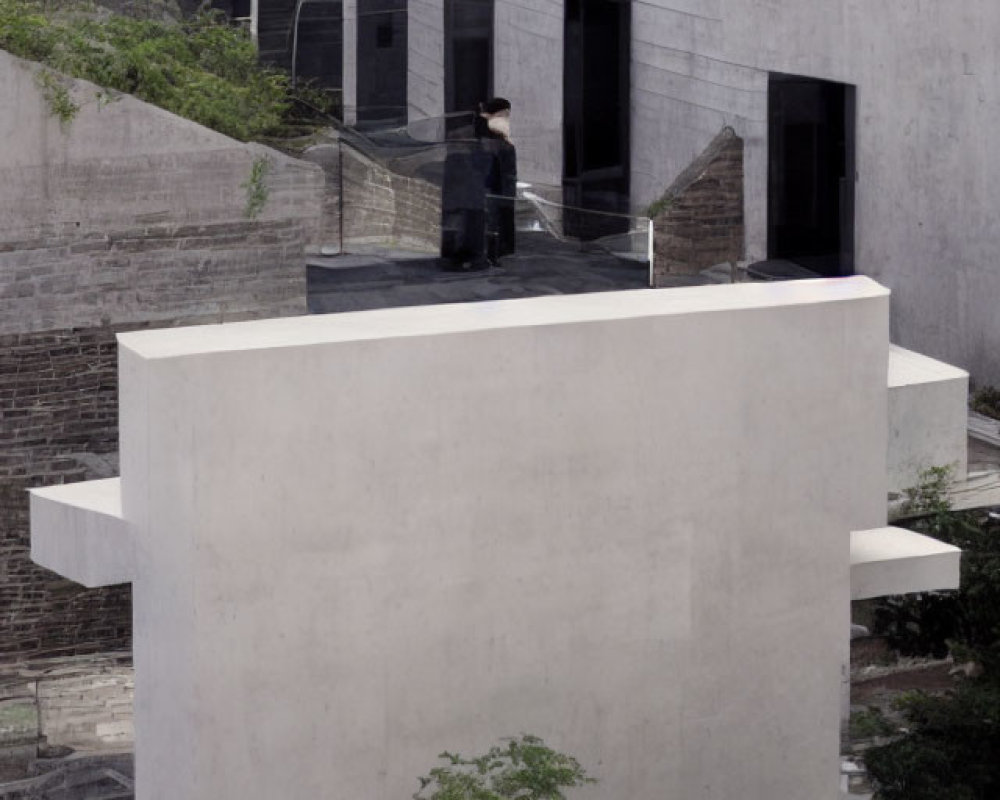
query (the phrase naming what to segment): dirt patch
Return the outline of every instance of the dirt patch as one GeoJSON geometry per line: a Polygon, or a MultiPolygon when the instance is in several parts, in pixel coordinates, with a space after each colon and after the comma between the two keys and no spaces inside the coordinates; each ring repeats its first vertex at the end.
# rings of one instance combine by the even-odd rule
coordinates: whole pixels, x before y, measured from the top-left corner
{"type": "Polygon", "coordinates": [[[962,677],[950,674],[955,665],[950,659],[945,661],[939,661],[903,664],[891,667],[887,667],[870,672],[871,677],[865,677],[864,672],[852,679],[851,690],[851,705],[874,705],[890,697],[909,691],[920,690],[930,692],[943,692],[954,688],[962,677]]]}

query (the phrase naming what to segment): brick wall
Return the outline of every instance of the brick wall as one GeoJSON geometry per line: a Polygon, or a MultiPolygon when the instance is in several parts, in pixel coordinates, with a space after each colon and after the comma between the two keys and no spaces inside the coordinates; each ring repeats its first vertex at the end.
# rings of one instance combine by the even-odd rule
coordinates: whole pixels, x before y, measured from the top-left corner
{"type": "Polygon", "coordinates": [[[35,566],[30,560],[27,488],[116,475],[117,425],[117,364],[115,332],[142,326],[203,323],[305,312],[304,230],[294,219],[259,222],[244,221],[195,226],[157,226],[113,232],[97,239],[66,239],[0,244],[0,331],[14,326],[43,329],[0,334],[0,614],[3,618],[0,662],[17,658],[90,653],[130,647],[130,589],[127,585],[90,591],[35,566]]]}
{"type": "Polygon", "coordinates": [[[671,185],[658,203],[662,208],[654,217],[654,286],[667,274],[695,273],[719,263],[742,260],[745,250],[743,203],[743,141],[729,128],[725,128],[706,149],[671,185]]]}
{"type": "Polygon", "coordinates": [[[96,326],[125,321],[214,321],[266,314],[277,316],[305,312],[305,277],[301,259],[308,237],[297,219],[252,222],[247,220],[185,225],[163,224],[112,230],[78,237],[64,236],[16,242],[0,242],[0,333],[96,326]]]}
{"type": "Polygon", "coordinates": [[[117,403],[114,329],[54,331],[0,336],[0,563],[0,601],[4,622],[0,645],[0,662],[31,655],[60,655],[128,646],[130,633],[130,589],[127,585],[90,591],[35,566],[30,560],[27,488],[113,474],[117,439],[117,403]]]}
{"type": "Polygon", "coordinates": [[[303,156],[322,166],[327,177],[318,239],[323,244],[339,244],[345,253],[364,246],[392,247],[436,253],[439,249],[441,204],[440,188],[427,181],[396,173],[346,143],[335,142],[310,148],[303,156]],[[341,221],[341,202],[343,206],[343,217],[341,221]]]}
{"type": "Polygon", "coordinates": [[[0,51],[0,118],[17,120],[0,149],[0,648],[0,664],[130,648],[130,586],[87,590],[36,566],[30,561],[27,488],[117,475],[117,379],[116,332],[140,327],[192,324],[306,313],[305,248],[316,239],[324,177],[318,167],[255,144],[242,144],[127,96],[101,109],[92,101],[96,87],[77,80],[69,88],[83,107],[65,130],[48,115],[33,78],[34,65],[0,51]],[[253,163],[266,158],[266,202],[257,220],[246,218],[247,183],[253,163]]]}
{"type": "Polygon", "coordinates": [[[133,715],[134,677],[131,654],[125,650],[93,656],[37,659],[29,663],[20,663],[0,669],[0,705],[10,709],[5,716],[0,709],[0,725],[4,716],[8,717],[6,736],[0,735],[0,746],[20,744],[32,746],[44,744],[50,747],[70,747],[77,749],[113,748],[118,749],[131,747],[134,741],[133,715]]]}

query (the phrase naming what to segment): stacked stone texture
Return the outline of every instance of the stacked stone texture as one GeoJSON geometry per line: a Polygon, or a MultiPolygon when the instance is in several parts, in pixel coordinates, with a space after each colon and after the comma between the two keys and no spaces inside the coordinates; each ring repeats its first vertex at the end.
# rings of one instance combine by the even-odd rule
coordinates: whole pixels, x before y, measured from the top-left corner
{"type": "MultiPolygon", "coordinates": [[[[46,115],[29,64],[0,51],[0,110],[20,102],[18,132],[0,155],[0,422],[0,673],[26,661],[130,649],[131,629],[130,586],[88,590],[34,565],[30,558],[27,488],[117,475],[117,332],[142,327],[205,323],[306,313],[305,249],[316,240],[323,186],[321,169],[255,145],[242,144],[126,97],[102,109],[86,104],[67,130],[46,115]],[[259,219],[246,218],[247,186],[252,165],[263,158],[268,164],[264,181],[266,200],[259,219]]],[[[92,97],[96,87],[77,81],[70,88],[77,98],[92,97]]]]}
{"type": "Polygon", "coordinates": [[[79,481],[94,476],[102,470],[77,454],[113,454],[117,448],[117,407],[114,327],[4,335],[0,339],[0,564],[0,604],[5,622],[0,640],[0,660],[98,651],[114,647],[128,647],[130,630],[130,587],[126,585],[91,591],[36,567],[29,559],[28,487],[79,481]]]}
{"type": "Polygon", "coordinates": [[[134,674],[130,652],[119,652],[90,656],[37,659],[28,665],[0,670],[0,724],[0,747],[0,751],[21,744],[34,745],[42,741],[50,747],[94,748],[130,746],[134,740],[133,714],[134,674]]]}
{"type": "Polygon", "coordinates": [[[142,326],[207,323],[235,319],[305,313],[304,230],[293,220],[125,230],[95,242],[49,241],[46,246],[0,252],[0,312],[8,321],[28,304],[34,308],[32,326],[45,319],[59,328],[0,335],[0,604],[4,617],[4,634],[0,639],[0,660],[124,649],[130,646],[130,593],[128,585],[90,591],[34,566],[29,557],[27,488],[107,476],[117,448],[117,363],[115,333],[142,326]],[[103,453],[113,457],[105,463],[93,458],[103,453]],[[73,318],[86,322],[82,327],[72,327],[73,318]]]}
{"type": "Polygon", "coordinates": [[[344,247],[371,244],[388,245],[431,252],[436,252],[439,246],[441,206],[440,189],[427,181],[398,174],[344,144],[342,163],[342,193],[344,209],[344,247]]]}
{"type": "Polygon", "coordinates": [[[670,274],[692,274],[722,262],[735,262],[743,258],[745,249],[743,202],[743,141],[727,127],[678,178],[666,192],[663,198],[665,208],[654,217],[654,285],[670,274]]]}

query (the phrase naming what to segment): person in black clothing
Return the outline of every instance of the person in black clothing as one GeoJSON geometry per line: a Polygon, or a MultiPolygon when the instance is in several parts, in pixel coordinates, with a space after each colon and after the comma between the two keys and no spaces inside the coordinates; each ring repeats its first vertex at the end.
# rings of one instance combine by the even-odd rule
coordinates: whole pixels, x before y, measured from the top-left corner
{"type": "Polygon", "coordinates": [[[475,117],[475,139],[450,142],[445,162],[442,196],[441,255],[446,267],[454,269],[480,269],[497,262],[498,257],[514,251],[514,199],[516,191],[516,151],[509,138],[510,103],[502,98],[495,98],[481,105],[475,117]]]}
{"type": "Polygon", "coordinates": [[[516,247],[515,220],[515,206],[517,175],[516,150],[510,139],[510,102],[502,98],[494,98],[481,106],[480,117],[486,121],[485,146],[493,155],[493,167],[487,185],[487,244],[489,261],[495,264],[500,257],[514,252],[516,247]]]}

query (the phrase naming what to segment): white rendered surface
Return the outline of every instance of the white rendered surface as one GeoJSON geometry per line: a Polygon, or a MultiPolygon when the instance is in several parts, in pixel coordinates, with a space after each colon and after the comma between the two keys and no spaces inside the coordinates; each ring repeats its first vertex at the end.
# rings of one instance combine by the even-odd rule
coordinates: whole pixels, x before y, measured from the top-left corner
{"type": "Polygon", "coordinates": [[[444,10],[441,0],[410,0],[406,5],[408,18],[407,39],[407,100],[409,121],[440,117],[445,113],[444,82],[445,43],[444,38],[444,10]]]}
{"type": "MultiPolygon", "coordinates": [[[[994,32],[1000,28],[1000,5],[993,0],[964,0],[960,11],[945,3],[916,7],[910,3],[858,0],[649,0],[632,4],[630,154],[632,208],[637,213],[654,201],[726,125],[744,139],[746,257],[750,262],[767,257],[768,72],[785,73],[846,83],[857,87],[855,268],[894,289],[893,340],[971,370],[981,382],[1000,383],[1000,319],[994,299],[1000,295],[1000,272],[995,267],[997,237],[992,210],[1000,206],[1000,161],[994,157],[989,131],[1000,128],[1000,104],[990,102],[999,65],[994,32]]],[[[496,0],[495,91],[513,101],[513,138],[518,147],[520,174],[530,180],[559,186],[562,177],[563,39],[565,3],[559,0],[528,3],[496,0]]],[[[443,87],[433,87],[426,53],[411,53],[411,107],[422,107],[429,97],[443,96],[443,87]]],[[[419,7],[440,7],[440,0],[420,0],[419,7]]]]}
{"type": "Polygon", "coordinates": [[[897,492],[920,483],[920,473],[931,467],[951,466],[954,480],[964,480],[967,460],[967,405],[969,374],[963,370],[897,346],[890,346],[888,375],[889,405],[888,489],[897,492]]]}
{"type": "Polygon", "coordinates": [[[484,302],[396,308],[382,310],[284,318],[172,329],[167,336],[160,329],[119,334],[119,341],[141,357],[155,359],[233,351],[266,349],[389,338],[469,333],[509,328],[543,326],[713,312],[774,308],[785,305],[805,306],[843,301],[889,297],[887,291],[869,279],[861,276],[843,279],[823,279],[778,283],[747,283],[735,288],[716,285],[653,291],[647,289],[484,302]]]}
{"type": "Polygon", "coordinates": [[[343,84],[342,88],[344,122],[347,126],[357,124],[357,48],[358,25],[357,10],[357,0],[343,0],[342,10],[343,16],[343,84]]]}
{"type": "Polygon", "coordinates": [[[889,526],[868,530],[851,532],[851,600],[926,591],[956,589],[959,585],[961,550],[927,536],[901,528],[889,526]]]}
{"type": "Polygon", "coordinates": [[[562,0],[534,0],[530,3],[513,0],[495,0],[494,23],[494,93],[512,102],[511,127],[512,140],[517,149],[518,175],[522,180],[558,186],[562,183],[563,159],[563,111],[564,9],[562,0]]]}
{"type": "Polygon", "coordinates": [[[861,278],[777,287],[744,285],[538,299],[458,307],[404,309],[120,335],[123,516],[136,533],[135,630],[137,800],[402,797],[412,792],[443,748],[480,752],[501,737],[529,731],[578,757],[602,781],[579,797],[832,800],[837,797],[840,674],[846,660],[850,581],[847,531],[874,527],[884,521],[888,296],[882,288],[861,278]]]}
{"type": "Polygon", "coordinates": [[[1000,127],[1000,104],[990,102],[1000,64],[994,33],[1000,28],[1000,5],[993,0],[966,0],[960,8],[949,4],[872,3],[867,0],[652,0],[633,4],[632,123],[632,206],[642,209],[659,195],[726,124],[745,140],[745,217],[748,261],[767,257],[767,87],[768,71],[849,83],[857,87],[856,268],[893,289],[892,340],[970,370],[979,382],[1000,384],[1000,317],[995,308],[1000,291],[1000,270],[996,270],[997,236],[994,209],[1000,206],[1000,165],[987,132],[1000,127]]]}
{"type": "Polygon", "coordinates": [[[121,513],[120,478],[111,478],[30,490],[31,540],[31,557],[34,562],[90,588],[128,582],[134,578],[134,544],[121,513]]]}

